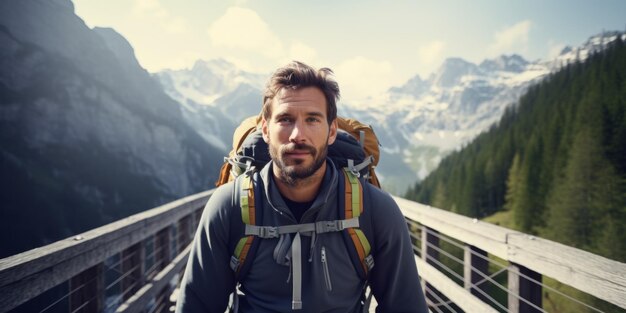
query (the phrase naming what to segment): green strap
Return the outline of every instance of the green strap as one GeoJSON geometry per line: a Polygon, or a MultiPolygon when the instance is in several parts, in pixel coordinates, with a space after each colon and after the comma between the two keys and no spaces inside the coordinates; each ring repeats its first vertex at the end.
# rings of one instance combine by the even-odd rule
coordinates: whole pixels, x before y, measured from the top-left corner
{"type": "MultiPolygon", "coordinates": [[[[240,197],[240,205],[242,220],[245,225],[249,225],[251,220],[250,213],[250,208],[249,204],[250,200],[248,192],[252,187],[252,176],[247,176],[242,178],[241,182],[240,197]]],[[[235,260],[231,261],[235,263],[230,265],[236,271],[241,264],[239,264],[239,260],[246,243],[248,239],[248,235],[240,239],[237,244],[234,251],[233,255],[235,260]]]]}
{"type": "Polygon", "coordinates": [[[247,240],[247,237],[244,237],[240,239],[236,247],[234,253],[234,255],[238,260],[240,256],[244,246],[247,240]]]}
{"type": "Polygon", "coordinates": [[[247,193],[245,196],[241,196],[240,202],[242,217],[243,222],[247,225],[250,224],[249,209],[249,203],[248,205],[249,199],[247,193]]]}
{"type": "Polygon", "coordinates": [[[241,183],[240,202],[241,211],[242,217],[244,224],[250,224],[250,220],[249,201],[248,191],[251,187],[252,183],[252,179],[250,175],[243,178],[241,183]]]}
{"type": "Polygon", "coordinates": [[[371,249],[369,242],[364,234],[361,229],[355,228],[354,229],[354,230],[361,243],[363,246],[366,258],[370,253],[371,249]]]}
{"type": "Polygon", "coordinates": [[[352,211],[353,217],[359,217],[361,213],[360,192],[360,183],[358,179],[348,168],[344,168],[344,172],[346,172],[347,176],[352,187],[352,211]]]}
{"type": "MultiPolygon", "coordinates": [[[[358,218],[360,215],[363,207],[363,203],[361,202],[360,183],[357,176],[351,171],[347,168],[344,168],[345,175],[348,179],[350,183],[351,187],[351,192],[352,214],[353,218],[358,218]]],[[[368,264],[367,259],[371,257],[371,246],[367,238],[361,229],[357,227],[352,227],[363,249],[365,259],[361,261],[371,270],[371,266],[368,264]]]]}

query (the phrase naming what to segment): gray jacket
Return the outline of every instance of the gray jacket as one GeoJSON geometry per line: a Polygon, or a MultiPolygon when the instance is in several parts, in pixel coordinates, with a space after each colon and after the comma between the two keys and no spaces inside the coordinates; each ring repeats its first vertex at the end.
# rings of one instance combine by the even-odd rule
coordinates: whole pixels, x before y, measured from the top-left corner
{"type": "MultiPolygon", "coordinates": [[[[235,291],[238,283],[229,263],[236,245],[244,232],[241,211],[234,198],[236,191],[232,182],[218,188],[208,201],[195,237],[182,283],[177,305],[177,312],[225,312],[231,293],[235,291]]],[[[405,221],[397,205],[389,195],[367,183],[363,183],[363,195],[364,213],[360,218],[360,226],[371,244],[375,265],[369,274],[369,284],[378,303],[377,312],[427,312],[426,305],[417,272],[412,248],[405,221]]],[[[318,234],[313,244],[310,236],[302,236],[302,312],[358,312],[361,306],[362,295],[366,283],[357,273],[340,232],[318,234]],[[322,253],[326,258],[322,263],[322,253]]],[[[261,241],[253,261],[247,258],[246,263],[253,262],[247,274],[240,283],[239,289],[245,296],[240,297],[239,312],[292,312],[292,274],[290,266],[283,261],[284,255],[276,256],[279,238],[265,239],[255,238],[261,241]]],[[[300,223],[339,220],[337,189],[339,174],[329,160],[322,186],[311,208],[305,212],[300,223]]],[[[270,163],[259,173],[264,186],[262,223],[256,224],[273,226],[298,224],[290,210],[286,206],[273,180],[270,163]]]]}

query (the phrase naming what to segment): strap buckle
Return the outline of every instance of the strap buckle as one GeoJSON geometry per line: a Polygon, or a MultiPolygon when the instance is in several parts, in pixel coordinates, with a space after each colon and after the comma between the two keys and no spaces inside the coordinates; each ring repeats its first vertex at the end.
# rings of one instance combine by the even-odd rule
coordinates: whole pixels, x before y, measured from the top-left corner
{"type": "Polygon", "coordinates": [[[335,232],[344,230],[346,227],[344,220],[336,220],[334,221],[322,221],[316,222],[316,232],[318,233],[335,232]]]}
{"type": "Polygon", "coordinates": [[[231,256],[230,262],[230,266],[232,270],[236,272],[239,266],[240,261],[239,260],[239,259],[234,256],[231,256]]]}
{"type": "Polygon", "coordinates": [[[375,266],[373,265],[375,264],[373,256],[370,254],[364,260],[365,263],[369,271],[370,270],[375,266]]]}
{"type": "Polygon", "coordinates": [[[279,237],[278,231],[277,227],[262,227],[260,228],[259,237],[264,238],[275,238],[279,237]]]}

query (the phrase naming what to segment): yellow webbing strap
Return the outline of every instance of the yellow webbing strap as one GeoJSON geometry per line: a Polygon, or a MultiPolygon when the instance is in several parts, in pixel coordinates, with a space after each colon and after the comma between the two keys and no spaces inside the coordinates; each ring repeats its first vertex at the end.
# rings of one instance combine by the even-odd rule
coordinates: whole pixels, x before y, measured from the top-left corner
{"type": "Polygon", "coordinates": [[[245,176],[241,183],[241,190],[240,205],[241,209],[242,217],[244,224],[255,225],[255,215],[254,198],[254,194],[252,180],[252,176],[245,176]]]}
{"type": "MultiPolygon", "coordinates": [[[[242,178],[240,204],[242,219],[245,225],[256,225],[255,214],[254,189],[251,176],[246,176],[242,178]]],[[[254,237],[251,234],[250,236],[246,236],[240,239],[234,251],[234,256],[240,261],[236,271],[238,272],[246,258],[254,237]]]]}
{"type": "Polygon", "coordinates": [[[355,231],[360,240],[360,241],[363,246],[365,256],[369,255],[371,250],[371,248],[369,242],[362,231],[359,229],[355,229],[355,231]]]}
{"type": "MultiPolygon", "coordinates": [[[[360,216],[363,211],[363,197],[362,199],[363,192],[362,185],[356,176],[348,169],[344,167],[343,171],[345,178],[345,218],[347,219],[360,216]]],[[[364,259],[371,253],[371,247],[364,233],[359,228],[347,228],[348,232],[355,246],[361,263],[366,273],[368,272],[368,267],[364,259]]]]}
{"type": "MultiPolygon", "coordinates": [[[[350,196],[351,206],[350,205],[352,216],[350,217],[357,217],[361,215],[362,209],[362,187],[357,177],[348,170],[344,168],[344,172],[349,183],[345,185],[350,187],[350,193],[349,191],[350,196]],[[354,208],[359,208],[355,212],[354,208]]],[[[346,189],[346,193],[348,194],[348,189],[346,189]]]]}

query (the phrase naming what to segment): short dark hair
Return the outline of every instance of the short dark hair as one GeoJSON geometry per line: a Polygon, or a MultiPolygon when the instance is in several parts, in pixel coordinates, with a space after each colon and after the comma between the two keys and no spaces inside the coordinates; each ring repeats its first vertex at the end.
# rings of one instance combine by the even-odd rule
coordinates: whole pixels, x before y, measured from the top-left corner
{"type": "Polygon", "coordinates": [[[310,66],[298,61],[293,61],[283,67],[277,69],[273,74],[268,81],[265,89],[263,102],[262,115],[265,120],[269,120],[271,116],[271,107],[273,99],[282,88],[290,88],[297,89],[307,87],[317,87],[322,91],[325,97],[327,105],[327,119],[329,124],[334,121],[337,115],[337,102],[340,95],[339,86],[333,76],[333,71],[328,68],[321,68],[318,70],[310,66]]]}

